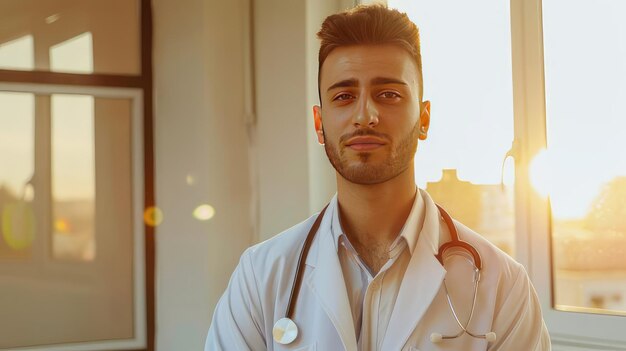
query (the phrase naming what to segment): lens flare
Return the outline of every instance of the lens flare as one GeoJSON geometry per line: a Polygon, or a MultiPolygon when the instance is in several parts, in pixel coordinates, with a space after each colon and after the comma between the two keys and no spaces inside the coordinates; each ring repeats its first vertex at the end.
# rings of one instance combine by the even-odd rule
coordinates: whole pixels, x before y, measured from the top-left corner
{"type": "Polygon", "coordinates": [[[187,185],[192,186],[196,184],[196,177],[194,175],[190,174],[189,173],[186,177],[186,181],[187,185]]]}
{"type": "Polygon", "coordinates": [[[2,215],[2,228],[3,236],[8,246],[14,250],[22,250],[31,246],[34,240],[35,217],[31,207],[28,203],[21,202],[5,205],[2,215]]]}
{"type": "Polygon", "coordinates": [[[193,215],[197,220],[204,221],[210,220],[215,214],[215,209],[211,206],[207,204],[204,204],[199,206],[193,211],[193,215]]]}
{"type": "Polygon", "coordinates": [[[63,218],[58,218],[54,223],[54,227],[56,232],[64,234],[69,234],[71,231],[70,223],[65,219],[63,218]]]}
{"type": "Polygon", "coordinates": [[[163,220],[163,212],[157,207],[148,207],[144,212],[144,222],[149,226],[155,227],[161,224],[163,220]]]}

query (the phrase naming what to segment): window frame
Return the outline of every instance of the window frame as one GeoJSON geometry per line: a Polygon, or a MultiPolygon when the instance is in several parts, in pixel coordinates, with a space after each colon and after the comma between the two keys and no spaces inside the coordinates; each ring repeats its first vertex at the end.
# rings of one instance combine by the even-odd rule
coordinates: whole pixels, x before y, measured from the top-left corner
{"type": "Polygon", "coordinates": [[[551,214],[549,200],[543,198],[533,190],[530,182],[529,167],[531,160],[543,149],[547,147],[545,80],[543,33],[542,0],[511,0],[511,21],[515,134],[514,151],[516,167],[516,229],[517,259],[526,266],[540,299],[544,319],[549,329],[553,345],[559,350],[580,349],[620,350],[626,348],[626,334],[617,331],[626,329],[626,318],[620,316],[561,311],[554,308],[551,221],[551,214]]]}
{"type": "MultiPolygon", "coordinates": [[[[0,82],[0,92],[8,92],[31,93],[35,95],[48,96],[55,94],[71,94],[88,95],[97,98],[119,98],[132,100],[131,128],[132,192],[133,224],[132,230],[133,240],[133,277],[140,277],[133,280],[133,328],[136,336],[132,339],[99,341],[61,344],[55,346],[45,345],[26,348],[28,350],[68,351],[75,350],[114,350],[137,349],[146,347],[146,319],[139,316],[146,316],[146,285],[141,277],[145,276],[146,270],[147,254],[144,240],[146,227],[143,222],[144,204],[144,165],[143,118],[143,93],[141,89],[134,88],[82,87],[55,85],[11,83],[0,82]]],[[[3,263],[2,271],[21,272],[20,275],[36,276],[41,274],[53,276],[62,282],[78,282],[82,276],[95,272],[94,262],[71,262],[59,261],[52,258],[52,231],[49,220],[44,220],[40,230],[44,233],[42,241],[35,252],[35,262],[25,263],[20,261],[3,263]]],[[[39,218],[49,219],[52,202],[49,196],[51,189],[38,189],[44,197],[42,207],[34,213],[39,218]]],[[[35,153],[39,152],[44,154],[36,158],[36,169],[50,165],[51,159],[48,151],[50,139],[47,139],[48,144],[35,148],[35,153]]],[[[48,179],[43,184],[49,183],[50,173],[42,175],[48,179]]],[[[46,122],[44,128],[50,128],[50,124],[46,122]]]]}
{"type": "Polygon", "coordinates": [[[147,225],[143,222],[143,209],[155,206],[154,176],[153,116],[152,40],[153,36],[152,13],[152,0],[137,0],[140,19],[140,75],[106,74],[84,74],[0,69],[0,90],[46,94],[59,93],[93,95],[97,97],[119,97],[132,99],[133,103],[133,162],[132,166],[133,178],[133,233],[135,242],[133,270],[134,282],[134,322],[135,338],[130,341],[113,341],[72,344],[23,348],[25,350],[33,350],[42,349],[58,351],[73,350],[109,350],[113,347],[118,350],[132,350],[153,351],[155,347],[155,247],[154,227],[147,225]],[[142,117],[137,120],[136,116],[142,117]]]}

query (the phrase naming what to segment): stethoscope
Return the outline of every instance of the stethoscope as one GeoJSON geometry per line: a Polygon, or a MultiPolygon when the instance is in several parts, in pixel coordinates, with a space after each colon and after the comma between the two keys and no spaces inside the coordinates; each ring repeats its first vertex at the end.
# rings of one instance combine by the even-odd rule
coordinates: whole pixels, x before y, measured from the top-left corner
{"type": "MultiPolygon", "coordinates": [[[[448,213],[441,207],[437,205],[440,214],[443,218],[450,232],[451,240],[440,246],[436,257],[443,267],[444,261],[443,255],[447,251],[454,248],[463,250],[471,255],[462,255],[474,268],[473,286],[474,284],[472,304],[469,317],[465,324],[461,323],[452,302],[444,279],[443,284],[447,299],[448,304],[454,318],[461,330],[456,335],[443,335],[439,333],[432,333],[430,339],[432,343],[438,343],[444,340],[457,338],[466,333],[472,337],[486,339],[487,342],[492,342],[496,340],[496,335],[493,331],[485,334],[474,334],[467,329],[471,322],[474,312],[482,267],[482,261],[479,253],[472,245],[459,239],[456,227],[448,213]]],[[[295,302],[298,296],[302,279],[302,268],[308,254],[310,247],[317,232],[328,204],[320,213],[307,235],[299,256],[294,280],[289,298],[285,316],[277,321],[273,328],[273,335],[274,341],[280,344],[289,344],[297,338],[298,334],[298,328],[292,318],[294,310],[295,302]]]]}

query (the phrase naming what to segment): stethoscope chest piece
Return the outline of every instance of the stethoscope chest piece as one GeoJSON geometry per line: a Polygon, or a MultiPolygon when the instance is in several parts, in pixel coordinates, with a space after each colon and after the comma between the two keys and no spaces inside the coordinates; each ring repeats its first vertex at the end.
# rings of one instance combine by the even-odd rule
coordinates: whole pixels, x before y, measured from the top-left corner
{"type": "Polygon", "coordinates": [[[298,328],[296,324],[289,318],[285,317],[278,320],[275,324],[273,328],[273,335],[274,341],[280,344],[284,345],[289,344],[295,340],[298,335],[298,328]]]}

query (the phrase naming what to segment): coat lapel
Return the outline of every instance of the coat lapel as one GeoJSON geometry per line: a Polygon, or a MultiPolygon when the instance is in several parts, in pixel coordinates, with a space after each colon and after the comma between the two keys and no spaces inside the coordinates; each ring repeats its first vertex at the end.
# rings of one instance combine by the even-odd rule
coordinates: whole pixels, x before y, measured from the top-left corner
{"type": "Polygon", "coordinates": [[[306,282],[318,298],[321,306],[328,316],[338,333],[345,349],[349,351],[357,350],[355,330],[343,275],[332,234],[330,231],[332,214],[338,201],[335,195],[326,211],[312,247],[307,258],[306,264],[314,268],[306,282]]]}
{"type": "Polygon", "coordinates": [[[430,197],[425,191],[420,192],[424,198],[425,208],[425,220],[415,248],[404,276],[382,345],[382,350],[400,350],[404,345],[420,321],[441,287],[446,271],[435,257],[439,246],[440,223],[438,210],[430,197]]]}

